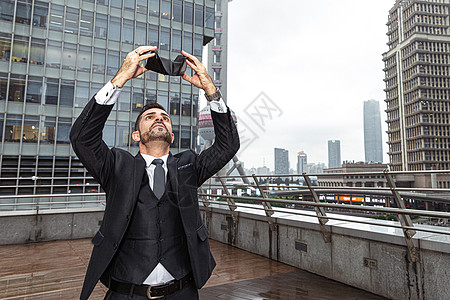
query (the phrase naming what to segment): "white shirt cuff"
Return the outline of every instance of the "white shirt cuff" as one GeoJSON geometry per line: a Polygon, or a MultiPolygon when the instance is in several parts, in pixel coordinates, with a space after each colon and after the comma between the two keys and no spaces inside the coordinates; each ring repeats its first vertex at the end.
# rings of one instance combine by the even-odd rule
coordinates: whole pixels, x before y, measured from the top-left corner
{"type": "Polygon", "coordinates": [[[122,88],[114,88],[114,87],[110,80],[108,83],[106,83],[104,87],[94,96],[97,103],[101,105],[112,105],[116,103],[121,91],[122,91],[122,88]]]}
{"type": "Polygon", "coordinates": [[[210,107],[212,111],[219,113],[227,113],[227,107],[225,103],[222,98],[217,101],[210,101],[210,107]]]}

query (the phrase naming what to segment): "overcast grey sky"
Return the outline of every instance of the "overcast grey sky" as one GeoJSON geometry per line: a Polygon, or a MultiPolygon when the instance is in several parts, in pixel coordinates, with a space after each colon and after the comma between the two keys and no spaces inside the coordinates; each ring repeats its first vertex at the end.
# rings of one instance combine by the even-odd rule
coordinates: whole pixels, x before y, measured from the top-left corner
{"type": "MultiPolygon", "coordinates": [[[[387,23],[388,12],[396,0],[350,0],[338,1],[334,0],[310,1],[300,0],[256,1],[234,0],[229,3],[228,80],[228,104],[247,125],[253,128],[258,137],[250,146],[239,153],[239,159],[245,162],[246,168],[263,166],[263,161],[273,171],[274,147],[289,149],[290,166],[296,171],[296,153],[302,150],[308,154],[308,162],[327,162],[327,141],[332,138],[341,140],[341,160],[364,160],[363,129],[363,101],[373,99],[380,101],[383,132],[383,153],[387,152],[386,136],[383,70],[382,53],[387,51],[387,23]],[[263,91],[282,111],[282,115],[266,122],[264,131],[248,119],[244,110],[263,91]]],[[[384,162],[389,159],[385,153],[384,162]]]]}

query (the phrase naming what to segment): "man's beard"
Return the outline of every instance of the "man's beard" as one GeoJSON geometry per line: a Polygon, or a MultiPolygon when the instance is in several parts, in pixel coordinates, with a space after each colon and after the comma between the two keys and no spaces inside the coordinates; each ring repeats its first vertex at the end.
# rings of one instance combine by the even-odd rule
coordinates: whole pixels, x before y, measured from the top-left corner
{"type": "Polygon", "coordinates": [[[172,141],[172,137],[170,133],[164,125],[165,124],[160,124],[163,125],[165,130],[152,130],[155,128],[150,128],[149,131],[143,132],[139,132],[140,134],[141,143],[145,144],[149,142],[156,141],[164,141],[171,145],[172,141]]]}

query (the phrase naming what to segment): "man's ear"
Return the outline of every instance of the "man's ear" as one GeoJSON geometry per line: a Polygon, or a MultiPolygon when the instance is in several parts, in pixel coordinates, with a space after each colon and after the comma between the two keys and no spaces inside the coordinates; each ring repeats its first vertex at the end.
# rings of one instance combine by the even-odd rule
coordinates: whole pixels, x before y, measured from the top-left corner
{"type": "Polygon", "coordinates": [[[140,136],[139,131],[134,131],[132,134],[132,139],[136,142],[140,142],[140,136]]]}
{"type": "Polygon", "coordinates": [[[173,144],[174,140],[174,133],[172,133],[172,139],[171,144],[173,144]]]}

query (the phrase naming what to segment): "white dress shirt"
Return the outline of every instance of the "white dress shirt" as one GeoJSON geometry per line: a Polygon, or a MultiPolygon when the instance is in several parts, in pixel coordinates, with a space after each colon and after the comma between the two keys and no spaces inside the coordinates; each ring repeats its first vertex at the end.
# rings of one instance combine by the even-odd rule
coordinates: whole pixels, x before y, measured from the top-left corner
{"type": "MultiPolygon", "coordinates": [[[[101,105],[112,105],[116,103],[122,90],[121,88],[115,88],[110,81],[94,96],[97,103],[101,105]]],[[[157,284],[164,283],[173,280],[174,278],[160,262],[150,273],[143,283],[144,284],[152,285],[157,284]]],[[[152,162],[156,157],[140,153],[146,162],[146,168],[149,179],[149,185],[153,191],[153,181],[154,171],[156,167],[152,162]]],[[[227,106],[221,98],[219,101],[210,101],[210,108],[214,111],[220,113],[227,113],[227,106]]],[[[164,162],[162,166],[165,172],[166,179],[167,181],[167,174],[168,170],[167,165],[168,154],[158,158],[160,158],[164,162]]]]}

